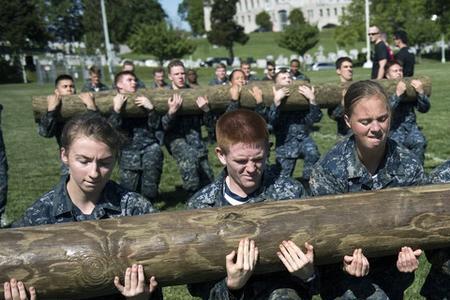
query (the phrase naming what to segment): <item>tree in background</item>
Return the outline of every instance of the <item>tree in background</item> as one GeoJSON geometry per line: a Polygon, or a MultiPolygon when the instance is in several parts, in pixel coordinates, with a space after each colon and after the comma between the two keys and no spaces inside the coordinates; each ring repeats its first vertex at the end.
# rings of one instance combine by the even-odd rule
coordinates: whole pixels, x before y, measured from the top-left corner
{"type": "Polygon", "coordinates": [[[267,32],[272,31],[273,25],[270,15],[265,11],[263,11],[256,15],[255,22],[258,26],[261,31],[267,32]]]}
{"type": "Polygon", "coordinates": [[[280,47],[288,49],[297,53],[303,56],[306,52],[312,48],[318,43],[319,39],[319,31],[317,27],[310,24],[306,22],[300,9],[295,9],[291,11],[289,16],[290,24],[284,30],[280,36],[278,40],[278,44],[280,47]]]}
{"type": "MultiPolygon", "coordinates": [[[[382,31],[387,33],[389,37],[395,30],[401,29],[405,30],[408,34],[410,45],[418,45],[420,47],[427,43],[433,42],[437,40],[439,35],[439,31],[437,22],[432,22],[430,15],[426,12],[430,9],[430,0],[386,0],[384,1],[372,1],[370,9],[371,13],[371,24],[377,25],[382,31]]],[[[353,0],[347,8],[346,12],[341,16],[341,26],[336,27],[335,36],[338,46],[352,46],[358,41],[365,41],[365,20],[360,16],[364,16],[364,1],[353,0]]],[[[442,3],[449,3],[445,0],[442,0],[442,3]]],[[[433,0],[432,2],[439,2],[439,0],[433,0]]]]}
{"type": "Polygon", "coordinates": [[[211,31],[207,33],[207,39],[212,44],[225,47],[228,51],[231,62],[234,60],[234,51],[233,47],[235,42],[245,45],[249,39],[249,36],[244,32],[244,28],[234,22],[233,18],[236,12],[236,4],[238,0],[222,0],[213,2],[211,13],[211,31]]]}
{"type": "MultiPolygon", "coordinates": [[[[121,43],[126,43],[134,29],[141,25],[150,25],[157,24],[165,19],[166,15],[158,1],[154,0],[129,0],[125,1],[119,0],[105,0],[105,4],[111,43],[117,45],[121,43]]],[[[96,48],[102,48],[104,43],[101,11],[100,6],[100,1],[82,0],[84,12],[83,17],[83,24],[85,31],[85,41],[89,52],[93,52],[96,48]]]]}
{"type": "Polygon", "coordinates": [[[192,32],[193,36],[200,36],[205,33],[204,22],[203,4],[203,0],[183,0],[178,7],[178,13],[181,19],[188,22],[190,25],[192,32]]]}
{"type": "Polygon", "coordinates": [[[82,22],[83,14],[83,5],[81,0],[39,0],[40,9],[45,15],[45,22],[47,26],[47,30],[53,40],[60,42],[68,42],[81,41],[84,34],[84,30],[82,22]]]}
{"type": "Polygon", "coordinates": [[[160,22],[159,24],[153,25],[143,24],[138,26],[129,39],[129,45],[133,51],[146,54],[150,54],[156,57],[160,63],[160,65],[163,65],[164,60],[168,60],[176,58],[181,58],[186,55],[191,54],[195,51],[196,46],[194,42],[188,39],[187,34],[184,32],[179,30],[175,30],[169,26],[164,22],[160,22]]]}

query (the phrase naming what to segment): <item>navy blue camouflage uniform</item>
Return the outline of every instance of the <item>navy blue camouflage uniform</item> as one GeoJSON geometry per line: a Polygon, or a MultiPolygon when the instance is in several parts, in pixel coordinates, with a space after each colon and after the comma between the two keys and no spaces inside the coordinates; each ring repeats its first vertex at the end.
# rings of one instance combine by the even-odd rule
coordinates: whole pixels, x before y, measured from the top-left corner
{"type": "MultiPolygon", "coordinates": [[[[442,248],[444,249],[428,250],[426,251],[426,255],[431,265],[430,270],[421,289],[420,294],[429,300],[439,300],[450,299],[450,248],[442,248]]],[[[431,172],[428,179],[428,183],[432,184],[445,183],[450,183],[450,160],[439,166],[431,172]]]]}
{"type": "Polygon", "coordinates": [[[163,154],[157,137],[162,135],[161,117],[155,110],[147,111],[147,118],[127,118],[116,112],[112,111],[108,120],[113,127],[125,133],[128,138],[128,142],[121,151],[119,159],[119,164],[120,184],[133,191],[139,192],[149,200],[154,200],[157,196],[163,165],[163,154]]]}
{"type": "Polygon", "coordinates": [[[417,94],[417,98],[416,101],[410,102],[406,102],[402,101],[403,95],[399,97],[394,93],[389,99],[393,112],[393,116],[391,126],[390,137],[410,150],[417,155],[423,164],[424,161],[427,142],[425,137],[417,125],[416,118],[415,109],[422,113],[428,112],[431,106],[429,98],[424,94],[417,94]]]}
{"type": "Polygon", "coordinates": [[[82,92],[96,92],[105,91],[109,90],[109,87],[101,82],[97,85],[96,86],[92,84],[90,80],[88,80],[84,85],[82,89],[82,92]]]}
{"type": "Polygon", "coordinates": [[[0,103],[0,218],[4,214],[7,202],[8,180],[8,173],[7,175],[8,167],[5,148],[5,147],[2,130],[1,125],[1,113],[3,109],[3,107],[0,103]]]}
{"type": "Polygon", "coordinates": [[[298,71],[295,73],[290,72],[292,79],[293,80],[301,80],[305,81],[310,82],[310,79],[303,73],[299,71],[298,71]]]}
{"type": "MultiPolygon", "coordinates": [[[[422,184],[424,180],[424,170],[418,158],[407,149],[388,138],[385,157],[379,167],[376,176],[372,176],[358,158],[354,136],[350,135],[334,146],[314,167],[310,180],[310,186],[313,196],[336,194],[369,190],[376,190],[393,187],[410,186],[422,184]]],[[[321,293],[322,299],[403,299],[403,292],[414,281],[414,273],[400,273],[396,267],[397,256],[394,255],[375,259],[369,257],[370,271],[367,276],[358,278],[349,275],[342,271],[342,264],[333,264],[320,267],[320,276],[323,281],[321,293]]]]}
{"type": "Polygon", "coordinates": [[[292,176],[298,158],[304,158],[303,177],[307,181],[309,179],[313,165],[320,159],[320,154],[317,145],[309,134],[313,124],[320,121],[322,117],[322,113],[318,105],[309,104],[309,110],[295,111],[281,111],[282,105],[277,107],[272,103],[267,114],[268,125],[273,129],[276,139],[276,146],[275,150],[277,167],[282,175],[287,176],[292,176]]]}
{"type": "MultiPolygon", "coordinates": [[[[253,275],[242,289],[238,291],[231,291],[227,288],[225,279],[209,282],[187,285],[191,295],[211,300],[224,300],[239,299],[243,300],[276,299],[294,300],[295,299],[310,299],[312,295],[318,291],[318,278],[314,277],[310,282],[305,282],[285,271],[269,274],[257,275],[253,275]]],[[[293,179],[278,175],[267,166],[262,178],[261,187],[250,195],[247,203],[257,203],[267,201],[275,201],[291,199],[296,199],[305,197],[306,193],[301,184],[293,179]]],[[[225,180],[227,176],[226,169],[215,180],[213,183],[205,187],[192,196],[187,203],[188,209],[196,209],[229,206],[230,204],[225,200],[224,196],[225,180]]]]}
{"type": "Polygon", "coordinates": [[[225,85],[229,83],[227,82],[229,82],[227,77],[224,78],[224,80],[220,80],[216,77],[215,77],[209,81],[208,85],[210,86],[221,85],[225,85]]]}
{"type": "MultiPolygon", "coordinates": [[[[175,159],[178,167],[180,171],[183,183],[183,188],[188,192],[193,194],[202,187],[212,182],[214,176],[208,161],[208,150],[202,139],[201,132],[201,126],[205,125],[206,127],[211,126],[213,115],[210,110],[202,116],[194,115],[178,115],[178,113],[171,116],[167,114],[162,117],[161,121],[164,132],[164,143],[169,152],[175,159]]],[[[170,85],[168,88],[171,89],[170,85]]]]}
{"type": "MultiPolygon", "coordinates": [[[[157,212],[150,202],[138,194],[130,191],[110,180],[106,184],[99,199],[90,215],[83,214],[79,208],[74,205],[67,191],[66,187],[69,177],[67,174],[66,176],[61,176],[60,181],[53,189],[46,193],[34,202],[25,212],[24,216],[19,220],[11,225],[15,228],[42,225],[46,225],[62,223],[115,218],[127,216],[134,216],[157,212]]],[[[120,294],[91,298],[96,300],[111,299],[126,299],[120,294]]],[[[151,299],[162,299],[162,291],[159,287],[152,296],[151,299]]]]}

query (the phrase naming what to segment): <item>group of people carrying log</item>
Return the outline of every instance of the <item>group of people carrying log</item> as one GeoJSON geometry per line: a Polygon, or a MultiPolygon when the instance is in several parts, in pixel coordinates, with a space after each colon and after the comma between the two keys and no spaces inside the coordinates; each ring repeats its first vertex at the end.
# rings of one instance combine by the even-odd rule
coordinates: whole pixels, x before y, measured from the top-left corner
{"type": "MultiPolygon", "coordinates": [[[[138,215],[158,212],[151,203],[157,196],[163,158],[160,145],[164,144],[176,161],[182,177],[184,188],[192,195],[187,202],[187,209],[233,206],[276,200],[299,199],[307,197],[450,181],[450,161],[439,167],[429,175],[424,174],[423,164],[426,142],[415,120],[415,109],[425,113],[431,106],[424,92],[422,81],[414,80],[410,83],[417,93],[416,102],[401,102],[406,87],[404,81],[399,81],[394,95],[388,95],[377,81],[364,80],[352,83],[344,93],[340,106],[328,110],[329,114],[338,124],[339,141],[321,159],[316,145],[309,134],[313,124],[320,121],[322,114],[315,100],[314,87],[301,85],[297,91],[309,101],[309,109],[298,111],[285,111],[281,109],[290,93],[287,87],[294,78],[307,79],[298,70],[299,61],[290,62],[295,72],[284,70],[275,73],[274,63],[267,64],[267,78],[283,88],[273,87],[274,103],[267,107],[262,100],[262,91],[255,85],[250,92],[257,103],[254,110],[240,108],[239,100],[241,89],[250,79],[249,65],[233,71],[226,81],[222,64],[216,68],[215,84],[230,84],[230,105],[221,117],[211,111],[207,97],[198,97],[197,104],[204,115],[179,115],[184,99],[175,91],[189,87],[185,80],[185,68],[181,61],[175,60],[168,65],[169,85],[163,84],[175,92],[169,100],[167,114],[161,115],[155,111],[151,99],[141,95],[133,101],[147,113],[140,119],[128,118],[124,113],[129,94],[137,91],[139,81],[131,70],[123,70],[116,75],[114,84],[117,91],[108,119],[101,116],[95,104],[94,93],[83,93],[79,96],[88,111],[64,122],[57,116],[62,105],[61,96],[74,93],[74,81],[67,75],[58,76],[54,95],[48,97],[48,109],[39,122],[39,133],[47,137],[55,136],[59,145],[63,173],[59,182],[53,189],[38,199],[12,227],[30,226],[138,215]],[[214,124],[215,153],[224,170],[214,179],[207,157],[207,148],[201,136],[201,126],[214,124]],[[291,177],[299,157],[304,158],[303,184],[291,177]],[[270,149],[269,133],[275,133],[276,165],[267,164],[270,149]],[[120,168],[120,185],[109,179],[117,160],[120,168]]],[[[343,257],[341,263],[321,266],[314,266],[314,245],[307,242],[298,246],[286,236],[276,253],[286,270],[277,273],[253,274],[258,265],[258,243],[249,237],[243,238],[232,252],[223,254],[227,274],[221,280],[188,285],[190,293],[203,299],[309,299],[319,293],[323,299],[403,299],[403,293],[413,282],[422,250],[405,245],[393,256],[374,258],[364,256],[364,245],[343,257]]],[[[118,291],[117,295],[104,298],[162,299],[162,290],[157,285],[158,273],[145,279],[144,266],[150,274],[152,267],[135,264],[125,270],[122,281],[118,276],[112,279],[118,291]]],[[[449,249],[438,249],[425,253],[432,266],[421,293],[428,299],[445,299],[450,296],[449,249]]],[[[23,282],[12,279],[4,284],[5,299],[35,299],[40,292],[31,287],[27,289],[23,282]]],[[[352,81],[352,59],[345,57],[336,61],[336,70],[342,82],[352,81]]],[[[402,79],[402,62],[392,61],[385,65],[386,79],[402,79]]]]}

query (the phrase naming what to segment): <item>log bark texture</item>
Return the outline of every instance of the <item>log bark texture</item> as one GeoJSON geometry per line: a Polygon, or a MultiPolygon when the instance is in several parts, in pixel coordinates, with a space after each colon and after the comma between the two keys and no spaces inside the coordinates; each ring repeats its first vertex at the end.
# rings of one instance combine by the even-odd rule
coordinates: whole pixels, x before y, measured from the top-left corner
{"type": "Polygon", "coordinates": [[[114,275],[122,275],[126,267],[134,263],[143,264],[148,276],[155,274],[160,285],[172,285],[212,280],[225,276],[225,255],[235,249],[240,239],[246,237],[254,239],[260,251],[260,261],[255,272],[266,273],[284,269],[276,254],[280,241],[291,239],[299,245],[307,241],[315,246],[315,263],[320,264],[341,261],[343,255],[350,254],[354,248],[363,248],[367,257],[383,256],[396,253],[404,245],[428,249],[450,246],[450,184],[409,188],[400,188],[369,192],[320,197],[308,199],[275,202],[211,209],[160,213],[134,217],[2,230],[0,234],[0,283],[13,277],[35,287],[41,299],[76,299],[91,296],[112,294],[115,290],[113,282],[114,275]]]}
{"type": "MultiPolygon", "coordinates": [[[[184,101],[181,110],[181,114],[201,114],[202,112],[197,106],[195,102],[198,96],[207,96],[211,107],[213,111],[224,112],[230,101],[229,90],[230,86],[209,86],[192,89],[187,89],[175,91],[171,90],[156,89],[143,89],[134,94],[130,94],[129,99],[126,104],[125,113],[128,117],[141,117],[145,116],[144,111],[140,108],[134,105],[134,99],[139,95],[145,95],[150,99],[158,112],[163,113],[167,112],[167,100],[174,93],[178,93],[182,95],[184,101]]],[[[334,107],[340,103],[342,96],[342,90],[348,86],[337,83],[322,83],[324,84],[315,85],[316,97],[319,104],[322,108],[334,107]]],[[[258,81],[243,87],[240,98],[241,106],[249,108],[255,107],[255,102],[249,91],[255,84],[263,90],[264,102],[268,105],[272,105],[273,99],[272,82],[264,81],[258,81]]],[[[309,84],[302,81],[296,81],[289,86],[291,95],[283,105],[283,110],[301,110],[309,108],[308,102],[303,96],[298,93],[298,86],[302,84],[309,84]]],[[[63,97],[60,114],[61,118],[65,119],[84,111],[85,109],[83,104],[77,95],[63,97]]],[[[94,93],[96,102],[98,107],[103,114],[108,114],[111,110],[115,91],[102,92],[94,93]]],[[[35,119],[38,120],[42,114],[46,112],[47,108],[46,96],[37,96],[32,98],[32,105],[35,119]]],[[[394,93],[397,82],[392,80],[378,80],[385,87],[389,94],[394,93]]],[[[416,96],[414,90],[409,83],[412,78],[405,78],[404,80],[407,84],[407,96],[406,101],[414,100],[416,96]]],[[[424,76],[422,77],[415,77],[424,83],[425,93],[431,95],[431,78],[424,76]]]]}

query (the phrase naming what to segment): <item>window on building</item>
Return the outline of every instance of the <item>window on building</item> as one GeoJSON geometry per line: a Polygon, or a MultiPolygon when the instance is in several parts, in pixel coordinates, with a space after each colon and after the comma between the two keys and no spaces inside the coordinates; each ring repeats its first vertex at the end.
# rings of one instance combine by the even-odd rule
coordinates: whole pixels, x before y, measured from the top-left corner
{"type": "Polygon", "coordinates": [[[336,8],[334,8],[334,15],[337,16],[338,14],[338,9],[336,8]]]}
{"type": "Polygon", "coordinates": [[[237,12],[243,11],[242,10],[241,3],[239,2],[237,2],[237,12]]]}
{"type": "Polygon", "coordinates": [[[248,15],[248,23],[251,23],[251,15],[248,15]]]}
{"type": "Polygon", "coordinates": [[[243,26],[245,23],[245,17],[243,16],[241,16],[242,24],[243,26]]]}
{"type": "Polygon", "coordinates": [[[283,30],[287,25],[288,18],[287,11],[285,10],[282,10],[278,11],[278,17],[280,25],[280,26],[283,30]]]}
{"type": "Polygon", "coordinates": [[[254,0],[251,0],[251,8],[252,10],[255,6],[254,5],[254,0]]]}
{"type": "Polygon", "coordinates": [[[328,8],[326,9],[327,13],[327,16],[330,16],[330,9],[328,8]]]}
{"type": "Polygon", "coordinates": [[[244,1],[246,10],[248,10],[248,4],[247,0],[244,1]]]}
{"type": "Polygon", "coordinates": [[[308,19],[311,20],[312,20],[314,16],[313,11],[312,9],[308,9],[307,14],[308,12],[308,19]]]}
{"type": "Polygon", "coordinates": [[[323,9],[320,9],[319,12],[319,16],[322,17],[323,17],[323,9]]]}

